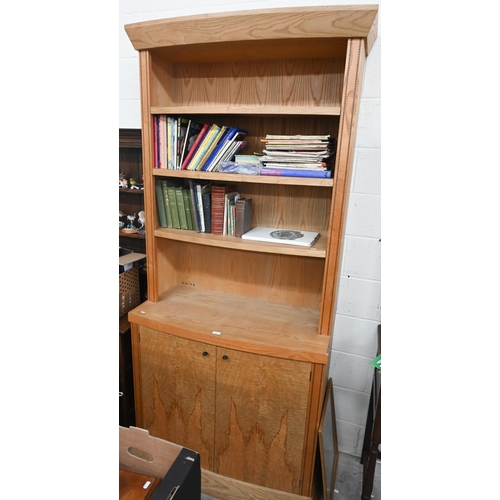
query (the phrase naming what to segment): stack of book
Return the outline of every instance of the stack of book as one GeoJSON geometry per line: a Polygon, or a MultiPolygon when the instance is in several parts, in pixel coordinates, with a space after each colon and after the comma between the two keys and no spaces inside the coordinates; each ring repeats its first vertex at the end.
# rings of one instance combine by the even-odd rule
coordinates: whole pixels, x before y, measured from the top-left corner
{"type": "Polygon", "coordinates": [[[247,199],[241,196],[234,185],[224,185],[214,184],[210,181],[198,181],[188,180],[186,186],[182,181],[166,179],[156,179],[156,202],[160,227],[167,228],[191,230],[201,233],[209,233],[219,235],[227,235],[240,237],[251,229],[252,209],[252,198],[247,199]]]}
{"type": "Polygon", "coordinates": [[[231,160],[236,154],[243,150],[247,143],[244,139],[247,132],[236,127],[205,123],[184,117],[175,117],[164,115],[153,115],[153,122],[155,153],[155,168],[162,168],[174,170],[218,171],[219,166],[222,162],[231,160]]]}
{"type": "Polygon", "coordinates": [[[264,144],[263,155],[260,159],[262,163],[261,175],[274,175],[306,177],[331,177],[336,149],[336,139],[328,135],[268,135],[262,140],[264,144]]]}

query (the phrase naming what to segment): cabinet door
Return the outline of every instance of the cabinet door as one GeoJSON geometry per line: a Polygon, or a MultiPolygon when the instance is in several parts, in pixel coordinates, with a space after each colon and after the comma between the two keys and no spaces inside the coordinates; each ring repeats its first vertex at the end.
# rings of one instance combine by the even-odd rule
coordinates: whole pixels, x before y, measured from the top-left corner
{"type": "Polygon", "coordinates": [[[294,361],[217,348],[217,361],[215,456],[215,472],[237,479],[275,489],[299,494],[302,474],[303,454],[310,386],[311,363],[294,361]]]}
{"type": "Polygon", "coordinates": [[[140,363],[142,426],[149,431],[151,435],[167,440],[198,452],[200,455],[201,467],[211,470],[213,466],[214,421],[215,409],[215,347],[201,343],[187,340],[163,333],[144,327],[140,327],[140,363]]]}

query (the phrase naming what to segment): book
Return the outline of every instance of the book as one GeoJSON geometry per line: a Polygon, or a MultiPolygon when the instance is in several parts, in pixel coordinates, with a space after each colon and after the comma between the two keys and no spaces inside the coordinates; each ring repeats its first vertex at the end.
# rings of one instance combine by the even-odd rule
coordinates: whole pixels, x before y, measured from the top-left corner
{"type": "Polygon", "coordinates": [[[230,211],[231,201],[234,206],[234,200],[240,197],[240,194],[236,191],[229,193],[225,193],[224,198],[224,205],[223,228],[223,235],[230,235],[231,231],[229,230],[230,224],[230,211]]]}
{"type": "Polygon", "coordinates": [[[181,186],[176,186],[175,189],[176,198],[179,217],[180,229],[188,229],[186,213],[184,202],[183,187],[181,186]]]}
{"type": "Polygon", "coordinates": [[[235,209],[236,213],[234,236],[239,237],[251,230],[252,212],[252,198],[241,198],[236,201],[236,205],[235,209]]]}
{"type": "Polygon", "coordinates": [[[168,195],[167,190],[167,181],[165,180],[160,180],[163,192],[165,211],[166,213],[167,225],[168,229],[173,227],[171,210],[170,208],[168,195]]]}
{"type": "Polygon", "coordinates": [[[189,179],[188,181],[190,193],[191,208],[193,216],[194,229],[197,233],[201,232],[200,217],[198,210],[197,203],[197,197],[195,184],[193,180],[189,179]]]}
{"type": "Polygon", "coordinates": [[[177,199],[174,185],[168,182],[167,183],[167,194],[169,201],[169,205],[172,217],[172,227],[176,229],[180,229],[180,222],[178,208],[177,199]]]}
{"type": "Polygon", "coordinates": [[[211,233],[211,190],[206,192],[202,192],[203,219],[204,228],[204,232],[211,233]]]}
{"type": "Polygon", "coordinates": [[[157,210],[158,212],[159,223],[161,227],[167,227],[167,222],[166,218],[164,202],[163,193],[160,181],[156,179],[155,185],[157,210]]]}
{"type": "Polygon", "coordinates": [[[242,235],[242,239],[264,242],[283,244],[304,246],[305,247],[312,246],[313,244],[319,236],[319,232],[303,231],[295,230],[264,227],[259,226],[242,235]]]}
{"type": "Polygon", "coordinates": [[[177,120],[177,146],[175,168],[180,170],[181,162],[180,164],[181,159],[181,155],[183,148],[186,136],[187,128],[190,121],[189,119],[180,116],[177,120]]]}
{"type": "Polygon", "coordinates": [[[158,149],[158,128],[159,116],[157,115],[153,115],[153,136],[154,158],[154,168],[159,168],[158,149]]]}
{"type": "Polygon", "coordinates": [[[194,230],[194,225],[192,211],[192,206],[190,196],[190,192],[189,188],[183,186],[182,190],[186,219],[187,225],[187,229],[190,230],[194,230]]]}
{"type": "Polygon", "coordinates": [[[268,176],[279,176],[300,177],[323,178],[331,178],[332,172],[331,170],[319,170],[297,169],[270,168],[269,168],[262,168],[259,175],[268,176]]]}
{"type": "Polygon", "coordinates": [[[201,124],[202,128],[198,132],[192,136],[189,140],[191,144],[183,162],[180,169],[186,169],[192,158],[199,146],[204,136],[208,130],[210,126],[207,124],[201,124]]]}
{"type": "Polygon", "coordinates": [[[213,185],[211,195],[211,234],[221,235],[223,234],[224,218],[224,198],[226,193],[230,193],[235,191],[235,186],[231,185],[213,185]]]}

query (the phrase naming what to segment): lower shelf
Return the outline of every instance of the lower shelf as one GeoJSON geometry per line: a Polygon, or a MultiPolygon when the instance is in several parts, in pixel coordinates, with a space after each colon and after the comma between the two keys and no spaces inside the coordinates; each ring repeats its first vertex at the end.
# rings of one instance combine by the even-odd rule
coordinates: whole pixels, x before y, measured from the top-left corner
{"type": "Polygon", "coordinates": [[[156,303],[147,301],[130,312],[128,317],[131,322],[181,337],[223,347],[272,356],[324,364],[328,362],[328,351],[329,337],[317,334],[320,311],[210,291],[195,291],[186,286],[178,286],[171,289],[156,303]]]}

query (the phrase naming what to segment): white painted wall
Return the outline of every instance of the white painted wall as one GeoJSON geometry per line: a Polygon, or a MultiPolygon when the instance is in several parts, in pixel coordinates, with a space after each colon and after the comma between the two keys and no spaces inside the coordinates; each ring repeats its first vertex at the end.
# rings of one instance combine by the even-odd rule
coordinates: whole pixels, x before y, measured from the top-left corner
{"type": "MultiPolygon", "coordinates": [[[[372,371],[369,363],[376,353],[377,326],[381,321],[381,99],[381,1],[344,0],[338,4],[379,4],[379,30],[376,42],[367,60],[361,103],[359,125],[354,163],[354,170],[347,216],[345,245],[341,273],[337,313],[335,321],[331,370],[334,387],[339,445],[340,451],[356,456],[360,456],[370,392],[372,371]]],[[[141,128],[140,115],[138,57],[123,28],[125,24],[148,20],[215,12],[314,5],[336,5],[332,1],[279,0],[257,1],[248,0],[236,3],[232,0],[192,0],[188,7],[179,8],[179,4],[158,0],[146,2],[142,0],[119,0],[119,128],[141,128]]]]}

